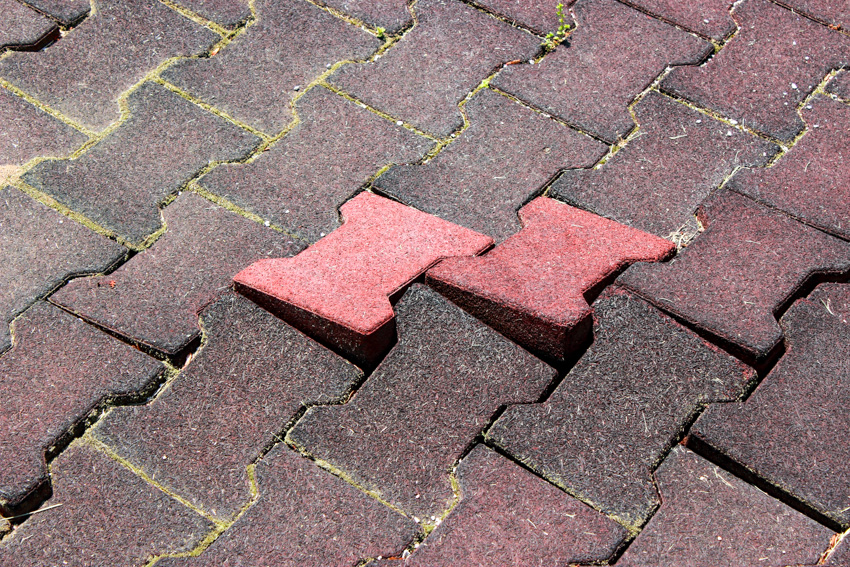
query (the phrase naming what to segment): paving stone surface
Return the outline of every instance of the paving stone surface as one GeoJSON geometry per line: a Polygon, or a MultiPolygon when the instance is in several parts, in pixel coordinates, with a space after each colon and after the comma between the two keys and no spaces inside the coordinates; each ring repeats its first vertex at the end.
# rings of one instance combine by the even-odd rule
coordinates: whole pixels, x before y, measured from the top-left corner
{"type": "Polygon", "coordinates": [[[573,7],[578,27],[559,48],[536,65],[517,65],[506,68],[492,81],[493,85],[530,104],[610,143],[625,136],[635,126],[627,107],[639,93],[645,90],[668,65],[697,64],[711,52],[710,43],[613,0],[580,0],[573,7]]]}
{"type": "Polygon", "coordinates": [[[4,393],[4,408],[0,420],[4,434],[0,441],[0,456],[4,465],[0,483],[0,510],[14,510],[47,481],[46,453],[67,438],[71,429],[85,419],[91,411],[114,399],[130,397],[151,385],[160,375],[163,368],[157,361],[102,333],[55,307],[40,301],[14,323],[14,347],[0,358],[0,384],[4,393]]]}
{"type": "Polygon", "coordinates": [[[607,149],[604,145],[485,88],[464,106],[470,125],[457,139],[426,164],[395,166],[379,177],[373,184],[381,191],[409,205],[491,236],[500,241],[521,229],[516,211],[561,169],[577,167],[590,167],[603,156],[607,149]]]}
{"type": "Polygon", "coordinates": [[[197,107],[161,86],[147,82],[129,97],[130,118],[97,145],[75,160],[42,162],[23,177],[26,182],[128,241],[138,243],[160,228],[161,220],[158,205],[180,189],[211,161],[237,160],[247,155],[259,142],[259,138],[197,107]]]}
{"type": "Polygon", "coordinates": [[[575,0],[564,0],[556,2],[549,0],[475,0],[476,4],[500,16],[518,24],[526,27],[539,34],[544,35],[548,33],[554,33],[558,30],[560,23],[557,11],[558,4],[563,5],[565,23],[572,25],[572,19],[568,11],[575,0]]]}
{"type": "Polygon", "coordinates": [[[627,3],[640,9],[671,22],[684,28],[719,41],[736,31],[737,27],[730,13],[735,0],[701,0],[694,2],[682,2],[678,0],[626,0],[627,3]]]}
{"type": "Polygon", "coordinates": [[[383,27],[387,33],[394,33],[411,24],[413,19],[409,10],[407,0],[322,0],[317,3],[336,9],[344,14],[362,21],[367,24],[376,27],[383,27]]]}
{"type": "Polygon", "coordinates": [[[427,280],[429,285],[495,329],[533,352],[541,352],[548,357],[562,360],[587,340],[590,333],[592,313],[587,297],[618,272],[634,262],[663,260],[675,250],[674,243],[541,196],[519,210],[524,229],[484,256],[448,258],[427,272],[427,280]]]}
{"type": "Polygon", "coordinates": [[[152,247],[140,253],[109,275],[74,280],[51,296],[51,301],[102,327],[169,355],[177,355],[199,336],[198,312],[231,285],[232,276],[259,259],[294,255],[304,247],[302,243],[221,208],[190,192],[181,196],[162,212],[168,229],[152,247]]]}
{"type": "Polygon", "coordinates": [[[639,135],[598,169],[566,171],[552,186],[551,196],[636,228],[664,237],[673,233],[690,219],[698,205],[738,167],[761,167],[779,150],[778,146],[751,136],[689,108],[657,93],[651,93],[633,108],[640,125],[639,135]]]}
{"type": "Polygon", "coordinates": [[[48,18],[15,0],[0,0],[0,10],[3,14],[4,20],[3,26],[0,30],[0,50],[7,47],[20,47],[33,46],[38,43],[55,29],[57,25],[48,18]]]}
{"type": "Polygon", "coordinates": [[[850,72],[846,71],[842,71],[837,74],[835,78],[828,83],[826,87],[826,91],[837,95],[845,100],[850,100],[850,72]]]}
{"type": "Polygon", "coordinates": [[[844,537],[837,545],[832,553],[830,554],[828,559],[825,564],[830,567],[839,567],[850,564],[850,540],[845,533],[844,537]]]}
{"type": "Polygon", "coordinates": [[[454,499],[449,478],[449,470],[488,422],[499,407],[505,404],[533,402],[555,377],[555,371],[424,286],[413,285],[397,305],[399,342],[346,405],[311,407],[290,432],[288,440],[338,469],[355,483],[423,522],[442,514],[454,499]]]}
{"type": "MultiPolygon", "coordinates": [[[[77,23],[90,13],[91,9],[91,0],[20,0],[24,3],[56,19],[62,24],[67,26],[77,23]]],[[[100,10],[101,3],[97,2],[100,10]]]]}
{"type": "Polygon", "coordinates": [[[457,0],[422,0],[415,5],[418,22],[390,52],[374,62],[343,67],[329,79],[335,85],[371,106],[438,136],[445,137],[463,125],[463,119],[457,105],[483,80],[508,61],[530,59],[539,49],[539,38],[504,23],[457,0]]]}
{"type": "Polygon", "coordinates": [[[850,64],[850,38],[765,0],[747,0],[735,8],[734,17],[739,26],[739,32],[705,66],[675,69],[661,82],[661,88],[740,122],[746,126],[781,140],[790,141],[802,130],[804,125],[795,110],[831,70],[850,64]]]}
{"type": "Polygon", "coordinates": [[[176,4],[186,8],[199,15],[223,26],[226,28],[233,28],[248,19],[251,15],[250,0],[176,0],[176,4]]]}
{"type": "Polygon", "coordinates": [[[780,3],[798,12],[806,15],[812,18],[819,20],[836,29],[840,28],[844,29],[850,22],[850,6],[845,2],[835,2],[828,0],[780,0],[780,3]]]}

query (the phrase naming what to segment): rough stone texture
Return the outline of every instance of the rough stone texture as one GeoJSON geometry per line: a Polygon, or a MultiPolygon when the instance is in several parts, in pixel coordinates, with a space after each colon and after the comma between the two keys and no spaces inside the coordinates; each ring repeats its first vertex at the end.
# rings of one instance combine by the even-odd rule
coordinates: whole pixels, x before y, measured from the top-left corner
{"type": "Polygon", "coordinates": [[[712,198],[703,208],[701,215],[706,231],[672,261],[666,264],[632,266],[618,281],[636,291],[664,310],[715,336],[746,358],[761,361],[769,357],[781,341],[782,333],[774,314],[781,311],[805,281],[814,274],[842,272],[850,269],[850,245],[797,222],[780,213],[763,207],[737,193],[723,192],[712,198]]]}
{"type": "Polygon", "coordinates": [[[730,12],[735,0],[702,0],[687,2],[679,0],[624,0],[629,4],[707,37],[717,40],[722,40],[737,29],[735,22],[732,18],[730,12]]]}
{"type": "MultiPolygon", "coordinates": [[[[55,18],[64,25],[68,26],[77,23],[91,11],[91,4],[90,0],[21,0],[26,4],[38,10],[55,18]]],[[[101,2],[98,0],[98,9],[101,10],[101,2]]]]}
{"type": "Polygon", "coordinates": [[[662,95],[651,92],[634,109],[639,122],[641,135],[631,141],[598,170],[568,171],[552,185],[551,196],[665,238],[689,220],[697,206],[739,166],[762,166],[779,150],[778,146],[746,134],[697,112],[662,95]]]}
{"type": "Polygon", "coordinates": [[[288,439],[341,471],[357,485],[379,494],[381,498],[420,520],[426,520],[445,511],[453,499],[448,471],[491,418],[495,411],[504,404],[533,402],[556,376],[555,371],[425,287],[414,284],[397,305],[399,342],[347,404],[311,408],[289,433],[288,439]]]}
{"type": "Polygon", "coordinates": [[[412,23],[412,16],[407,6],[408,0],[319,0],[319,3],[335,9],[375,27],[382,27],[389,33],[395,32],[412,23]]]}
{"type": "Polygon", "coordinates": [[[342,207],[341,212],[345,220],[343,226],[294,258],[259,260],[235,276],[236,289],[274,312],[308,334],[333,347],[359,364],[374,365],[390,346],[395,336],[395,319],[390,299],[443,257],[478,254],[493,243],[490,238],[374,194],[363,192],[342,207]]]}
{"type": "Polygon", "coordinates": [[[831,27],[840,28],[846,28],[847,24],[850,24],[850,6],[845,2],[830,0],[779,0],[779,3],[791,8],[798,12],[802,13],[826,23],[831,27]]]}
{"type": "Polygon", "coordinates": [[[136,256],[110,275],[74,280],[50,297],[52,301],[97,324],[169,355],[175,355],[199,336],[198,312],[231,284],[232,276],[258,259],[294,255],[303,248],[303,244],[221,208],[191,192],[180,197],[163,211],[168,229],[152,247],[136,256]]]}
{"type": "Polygon", "coordinates": [[[215,22],[227,28],[232,29],[247,19],[251,16],[250,4],[250,0],[175,0],[175,3],[184,7],[203,17],[215,22]]]}
{"type": "Polygon", "coordinates": [[[559,19],[557,13],[557,4],[563,4],[566,23],[571,24],[571,17],[567,10],[576,0],[475,0],[474,3],[486,9],[540,34],[553,33],[557,31],[559,26],[559,19]]]}
{"type": "Polygon", "coordinates": [[[691,434],[724,456],[847,529],[850,525],[850,450],[845,443],[836,443],[833,434],[850,430],[850,416],[846,410],[850,405],[850,323],[837,312],[831,312],[831,302],[847,305],[850,301],[850,284],[827,284],[819,286],[809,298],[797,301],[781,320],[786,339],[787,351],[767,377],[744,403],[713,405],[694,425],[691,434]]]}
{"type": "Polygon", "coordinates": [[[146,83],[129,97],[130,118],[116,130],[76,160],[42,162],[23,176],[26,182],[131,242],[139,242],[160,228],[161,220],[157,205],[177,191],[211,161],[238,159],[248,154],[260,141],[257,137],[205,111],[155,83],[146,83]]]}
{"type": "Polygon", "coordinates": [[[3,15],[3,24],[0,28],[0,51],[7,47],[23,47],[35,45],[46,36],[56,29],[55,23],[42,15],[15,0],[0,0],[0,11],[3,15]]]}
{"type": "Polygon", "coordinates": [[[826,90],[841,97],[846,100],[850,100],[850,72],[846,71],[841,71],[834,79],[827,84],[826,90]]]}
{"type": "Polygon", "coordinates": [[[9,323],[35,301],[59,286],[68,278],[82,274],[100,272],[108,268],[120,259],[126,251],[123,247],[91,231],[14,189],[8,187],[0,191],[0,291],[0,318],[0,353],[10,346],[9,323]]]}
{"type": "Polygon", "coordinates": [[[716,111],[726,117],[740,121],[746,126],[784,141],[792,140],[805,126],[795,111],[799,104],[822,80],[830,70],[850,64],[850,39],[766,0],[748,0],[739,5],[733,14],[740,30],[705,66],[674,69],[660,85],[663,89],[716,111]]]}
{"type": "Polygon", "coordinates": [[[471,125],[457,139],[426,164],[394,167],[377,179],[374,184],[381,191],[419,209],[492,236],[499,242],[521,229],[516,211],[538,190],[561,169],[572,167],[590,167],[608,150],[604,145],[485,88],[464,106],[471,125]]]}
{"type": "Polygon", "coordinates": [[[93,434],[128,461],[189,502],[224,521],[234,516],[251,497],[246,468],[286,425],[303,405],[338,401],[360,377],[360,371],[246,299],[228,294],[203,312],[201,320],[206,332],[206,343],[184,372],[156,399],[148,405],[116,409],[96,427],[93,434]]]}
{"type": "Polygon", "coordinates": [[[380,46],[380,41],[364,31],[302,0],[261,0],[256,3],[258,21],[237,37],[216,56],[208,59],[187,59],[165,70],[162,77],[193,95],[262,131],[274,134],[284,129],[293,119],[290,101],[298,92],[294,88],[306,85],[327,70],[326,66],[342,60],[365,59],[380,46]]]}
{"type": "Polygon", "coordinates": [[[399,555],[417,533],[416,524],[340,479],[319,468],[314,464],[280,443],[256,466],[259,500],[204,552],[198,558],[166,559],[157,563],[157,567],[203,567],[233,567],[245,565],[273,565],[283,567],[304,567],[349,566],[369,557],[399,555]]]}
{"type": "Polygon", "coordinates": [[[213,528],[212,524],[104,455],[82,444],[74,444],[52,464],[53,496],[45,505],[62,504],[55,508],[33,515],[0,543],[0,562],[6,567],[32,567],[36,565],[63,565],[131,567],[142,565],[155,554],[170,552],[189,552],[213,528]]]}
{"type": "Polygon", "coordinates": [[[480,82],[502,65],[515,59],[528,59],[539,50],[539,39],[456,0],[420,0],[415,6],[418,22],[386,55],[371,63],[345,66],[329,80],[364,102],[395,117],[406,121],[437,136],[444,137],[463,125],[463,118],[457,106],[480,82]]]}
{"type": "Polygon", "coordinates": [[[418,160],[430,146],[428,141],[390,122],[323,88],[313,88],[298,101],[297,110],[301,120],[285,137],[249,164],[219,166],[200,181],[205,188],[311,241],[316,241],[339,226],[338,208],[383,167],[391,163],[402,163],[418,160]]]}
{"type": "Polygon", "coordinates": [[[850,195],[846,182],[850,174],[850,106],[822,97],[817,97],[802,111],[808,127],[806,135],[782,157],[775,166],[768,169],[744,170],[737,173],[727,185],[731,189],[741,192],[773,207],[778,208],[805,222],[846,239],[850,239],[850,195]]]}
{"type": "Polygon", "coordinates": [[[96,12],[49,49],[39,52],[17,52],[0,61],[0,76],[70,118],[94,130],[102,130],[119,118],[118,97],[168,58],[203,53],[221,38],[211,31],[191,21],[162,3],[143,0],[98,0],[96,12]]]}
{"type": "Polygon", "coordinates": [[[673,243],[541,196],[520,209],[523,230],[482,257],[446,259],[427,273],[428,284],[496,330],[530,350],[557,359],[563,359],[587,339],[590,331],[592,311],[586,298],[618,272],[634,262],[663,260],[675,250],[673,243]]]}
{"type": "Polygon", "coordinates": [[[828,559],[825,564],[829,567],[845,567],[850,564],[850,538],[847,533],[845,533],[834,549],[830,554],[828,559]]]}
{"type": "Polygon", "coordinates": [[[0,358],[0,388],[3,392],[3,411],[0,415],[0,428],[4,433],[0,441],[0,462],[4,463],[0,483],[0,509],[14,509],[47,480],[45,455],[68,435],[69,430],[84,419],[93,410],[111,399],[130,396],[152,384],[164,368],[153,359],[112,338],[53,306],[40,302],[28,310],[14,325],[14,347],[0,358]]]}
{"type": "Polygon", "coordinates": [[[754,372],[640,300],[621,291],[607,292],[595,303],[594,343],[544,404],[510,406],[488,433],[488,437],[535,471],[598,509],[615,516],[624,524],[637,527],[643,524],[659,503],[651,474],[702,404],[712,401],[736,399],[755,376],[754,372]]]}
{"type": "Polygon", "coordinates": [[[743,565],[778,567],[816,562],[832,535],[831,531],[735,477],[720,469],[679,445],[671,453],[658,470],[656,474],[663,505],[617,563],[617,567],[644,567],[650,565],[660,567],[715,567],[719,565],[743,565]]]}
{"type": "Polygon", "coordinates": [[[581,0],[572,7],[577,19],[577,28],[559,48],[536,65],[517,65],[506,68],[492,81],[493,85],[610,143],[624,136],[635,127],[627,106],[669,65],[697,64],[711,52],[712,44],[613,0],[581,0]]]}

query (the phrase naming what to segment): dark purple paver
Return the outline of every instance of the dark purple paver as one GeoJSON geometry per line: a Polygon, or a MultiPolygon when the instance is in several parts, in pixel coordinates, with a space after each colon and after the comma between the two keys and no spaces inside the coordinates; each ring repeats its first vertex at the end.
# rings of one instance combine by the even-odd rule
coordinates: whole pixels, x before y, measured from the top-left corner
{"type": "Polygon", "coordinates": [[[827,0],[779,0],[779,3],[791,8],[798,12],[819,20],[825,23],[834,29],[843,28],[850,24],[850,5],[843,1],[827,0]]]}
{"type": "Polygon", "coordinates": [[[91,129],[102,130],[119,118],[118,97],[159,65],[171,57],[201,54],[219,40],[220,36],[188,19],[160,2],[144,0],[97,0],[97,11],[50,48],[39,52],[16,52],[0,61],[0,76],[42,102],[91,129]]]}
{"type": "Polygon", "coordinates": [[[383,167],[391,163],[403,163],[417,160],[428,150],[430,142],[319,86],[311,90],[300,99],[296,109],[301,121],[281,140],[249,164],[225,165],[217,168],[200,181],[205,188],[311,241],[316,241],[339,226],[338,208],[383,167]]]}
{"type": "Polygon", "coordinates": [[[846,71],[841,71],[836,77],[827,84],[826,88],[827,92],[833,93],[846,100],[850,100],[850,72],[846,71]]]}
{"type": "Polygon", "coordinates": [[[521,229],[516,212],[527,200],[561,169],[572,167],[590,167],[608,150],[604,145],[485,88],[464,107],[471,124],[456,140],[425,165],[407,165],[393,167],[373,183],[379,190],[407,204],[494,237],[499,242],[521,229]]]}
{"type": "Polygon", "coordinates": [[[236,295],[228,294],[202,312],[201,322],[205,330],[206,343],[183,373],[158,397],[147,405],[114,409],[92,433],[125,459],[192,504],[225,521],[237,513],[251,498],[246,469],[305,404],[330,403],[339,400],[361,376],[356,368],[249,301],[236,295]]]}
{"type": "Polygon", "coordinates": [[[587,339],[590,331],[592,311],[586,298],[615,274],[635,261],[662,261],[675,250],[674,243],[541,196],[519,210],[524,229],[484,256],[446,259],[426,273],[428,284],[460,306],[503,334],[528,349],[556,359],[563,359],[587,339]]]}
{"type": "Polygon", "coordinates": [[[505,63],[519,59],[528,59],[539,50],[539,38],[506,24],[483,12],[456,0],[422,0],[415,5],[418,22],[386,55],[371,63],[345,66],[328,80],[371,106],[443,138],[464,124],[457,105],[484,79],[505,63]]]}
{"type": "MultiPolygon", "coordinates": [[[[61,23],[66,26],[74,24],[78,22],[90,12],[91,8],[91,0],[20,0],[45,14],[55,18],[61,23]]],[[[98,2],[98,9],[100,10],[101,2],[98,2]]]]}
{"type": "Polygon", "coordinates": [[[199,335],[198,312],[229,286],[233,275],[259,259],[293,255],[303,249],[303,244],[221,208],[195,194],[188,193],[181,196],[162,212],[168,229],[152,247],[136,256],[110,275],[74,280],[51,296],[52,301],[103,327],[170,355],[176,355],[199,335]]]}
{"type": "Polygon", "coordinates": [[[474,3],[520,25],[524,26],[540,34],[553,33],[557,31],[560,23],[557,11],[558,4],[562,4],[564,8],[565,19],[567,24],[572,24],[571,17],[567,10],[576,0],[475,0],[474,3]]]}
{"type": "Polygon", "coordinates": [[[660,567],[716,567],[720,565],[743,565],[778,567],[816,562],[832,536],[833,532],[739,479],[729,474],[681,446],[676,446],[658,470],[656,476],[663,503],[658,511],[617,563],[617,567],[645,567],[650,565],[660,567]]]}
{"type": "Polygon", "coordinates": [[[424,286],[413,285],[397,304],[399,341],[347,405],[312,407],[289,433],[288,439],[312,454],[342,471],[355,484],[378,494],[381,498],[423,522],[445,511],[453,499],[448,471],[502,404],[533,402],[556,375],[555,371],[424,286]]]}
{"type": "Polygon", "coordinates": [[[0,543],[0,562],[6,567],[24,567],[62,565],[134,567],[144,565],[153,555],[169,552],[190,552],[213,527],[211,523],[106,456],[80,443],[73,445],[55,460],[51,467],[53,483],[53,497],[45,503],[44,511],[33,515],[0,543]],[[50,505],[59,505],[47,510],[50,505]]]}
{"type": "Polygon", "coordinates": [[[0,51],[6,47],[21,47],[32,46],[38,43],[56,28],[56,24],[44,16],[15,0],[0,0],[0,11],[3,15],[3,23],[0,29],[0,51]]]}
{"type": "Polygon", "coordinates": [[[26,182],[76,211],[131,242],[140,242],[161,227],[159,204],[180,189],[210,162],[220,160],[235,160],[246,156],[259,142],[259,138],[208,112],[155,83],[146,83],[129,97],[130,118],[102,141],[75,160],[42,162],[23,176],[26,182]]]}
{"type": "Polygon", "coordinates": [[[827,567],[845,567],[850,564],[850,537],[845,533],[843,538],[839,541],[831,551],[825,564],[827,567]]]}
{"type": "Polygon", "coordinates": [[[624,136],[635,127],[627,106],[669,65],[697,64],[712,51],[710,43],[613,0],[581,0],[572,7],[577,19],[577,28],[559,48],[536,65],[519,65],[507,67],[492,81],[493,85],[542,110],[566,121],[611,143],[624,136]]]}
{"type": "Polygon", "coordinates": [[[700,0],[684,2],[680,0],[625,0],[625,2],[640,9],[707,37],[717,40],[721,40],[737,29],[730,12],[735,0],[700,0]]]}
{"type": "Polygon", "coordinates": [[[251,15],[250,0],[175,0],[176,4],[184,7],[194,12],[199,15],[223,26],[226,28],[231,29],[248,19],[251,15]]]}
{"type": "Polygon", "coordinates": [[[722,340],[746,358],[761,361],[770,356],[781,340],[782,333],[774,314],[782,309],[809,277],[817,273],[834,273],[850,270],[850,244],[803,225],[778,212],[763,207],[737,193],[723,192],[714,197],[704,206],[700,216],[706,230],[674,260],[666,264],[632,266],[618,281],[634,290],[661,308],[722,340]]]}
{"type": "Polygon", "coordinates": [[[298,93],[294,88],[306,85],[327,70],[327,66],[342,60],[365,59],[380,46],[380,41],[364,31],[302,0],[263,0],[255,3],[259,20],[210,59],[187,59],[165,70],[162,77],[193,95],[262,131],[277,134],[294,119],[289,101],[298,93]]]}
{"type": "Polygon", "coordinates": [[[362,21],[372,26],[382,27],[389,33],[395,32],[412,23],[412,16],[408,8],[408,0],[317,0],[319,4],[323,4],[362,21]]]}
{"type": "Polygon", "coordinates": [[[0,415],[0,426],[4,433],[0,441],[0,462],[4,463],[0,479],[0,508],[14,509],[47,480],[45,454],[67,437],[70,430],[103,403],[118,397],[131,396],[152,384],[161,374],[163,367],[153,359],[84,323],[50,304],[38,302],[14,323],[14,347],[0,358],[0,388],[3,392],[3,411],[0,415]]]}
{"type": "Polygon", "coordinates": [[[703,67],[674,69],[661,84],[662,89],[714,110],[753,129],[785,141],[793,139],[805,126],[795,110],[831,70],[850,64],[850,39],[766,0],[746,0],[735,9],[734,17],[741,30],[703,67]]]}
{"type": "Polygon", "coordinates": [[[739,131],[652,91],[634,109],[640,125],[640,135],[631,141],[599,169],[567,171],[553,185],[550,195],[628,225],[665,237],[671,234],[688,221],[699,204],[739,166],[762,166],[779,150],[778,146],[739,131]]]}

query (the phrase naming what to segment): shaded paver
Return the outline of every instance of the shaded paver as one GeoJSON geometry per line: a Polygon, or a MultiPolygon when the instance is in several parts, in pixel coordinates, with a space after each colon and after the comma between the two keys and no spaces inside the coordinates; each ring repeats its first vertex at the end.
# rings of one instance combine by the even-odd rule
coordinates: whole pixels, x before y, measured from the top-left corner
{"type": "Polygon", "coordinates": [[[585,341],[590,333],[592,311],[586,299],[612,276],[635,261],[661,261],[675,250],[674,243],[541,196],[520,209],[523,230],[482,257],[446,259],[427,273],[428,284],[495,329],[528,349],[556,359],[563,359],[585,341]]]}
{"type": "Polygon", "coordinates": [[[379,177],[374,184],[379,190],[407,204],[494,237],[499,242],[521,229],[516,212],[527,200],[561,169],[592,166],[608,150],[604,145],[485,88],[464,106],[470,124],[457,139],[426,164],[395,166],[379,177]]]}
{"type": "Polygon", "coordinates": [[[304,244],[221,208],[192,193],[181,196],[162,212],[168,229],[152,247],[136,256],[110,275],[74,280],[50,297],[52,301],[101,326],[168,355],[176,355],[199,336],[198,312],[229,286],[234,275],[258,259],[294,255],[303,248],[304,244]]]}
{"type": "Polygon", "coordinates": [[[846,100],[844,101],[850,100],[850,71],[843,71],[838,73],[836,77],[827,84],[826,91],[837,95],[846,100]]]}
{"type": "Polygon", "coordinates": [[[557,5],[561,3],[564,7],[565,20],[567,24],[572,24],[570,15],[567,11],[576,0],[561,0],[557,1],[547,0],[475,0],[474,3],[520,25],[524,26],[542,35],[557,32],[560,23],[557,12],[557,5]]]}
{"type": "Polygon", "coordinates": [[[624,136],[635,127],[627,106],[669,65],[697,64],[711,52],[711,44],[687,33],[613,0],[581,0],[573,6],[577,21],[577,28],[559,48],[536,65],[520,65],[507,67],[492,81],[493,85],[610,143],[624,136]]]}
{"type": "Polygon", "coordinates": [[[407,6],[408,0],[317,0],[320,4],[328,6],[354,18],[358,19],[371,26],[382,27],[389,33],[397,32],[402,28],[412,23],[412,16],[407,6]]]}
{"type": "Polygon", "coordinates": [[[717,40],[721,40],[738,29],[730,13],[735,0],[702,0],[694,2],[682,2],[678,0],[624,0],[629,4],[704,36],[717,40]]]}
{"type": "Polygon", "coordinates": [[[457,0],[422,0],[415,5],[418,23],[396,46],[384,56],[372,63],[346,66],[330,78],[331,82],[371,106],[412,124],[437,136],[444,137],[463,125],[462,116],[457,106],[480,82],[505,63],[518,59],[528,59],[539,50],[539,39],[457,0]]]}
{"type": "Polygon", "coordinates": [[[850,539],[845,532],[843,539],[838,543],[830,554],[828,559],[825,564],[829,567],[841,567],[850,564],[850,539]]]}
{"type": "Polygon", "coordinates": [[[850,22],[850,6],[845,2],[836,2],[829,0],[779,0],[779,3],[784,5],[810,17],[821,21],[835,28],[845,28],[850,22]]]}
{"type": "Polygon", "coordinates": [[[44,16],[15,0],[0,0],[0,11],[3,15],[4,20],[3,25],[0,29],[0,51],[7,47],[23,47],[36,45],[49,34],[56,29],[56,24],[44,16]]]}
{"type": "MultiPolygon", "coordinates": [[[[71,25],[78,22],[90,12],[91,8],[91,0],[21,0],[26,4],[38,10],[55,18],[64,25],[71,25]]],[[[98,4],[100,10],[100,2],[98,4]]]]}
{"type": "Polygon", "coordinates": [[[186,8],[199,15],[230,29],[235,27],[246,20],[251,16],[250,4],[250,0],[175,0],[175,3],[186,8]]]}
{"type": "Polygon", "coordinates": [[[640,127],[639,135],[598,169],[567,171],[552,185],[551,196],[623,223],[666,238],[688,221],[698,205],[739,166],[762,166],[779,150],[778,146],[741,132],[657,93],[651,92],[634,108],[640,127]]]}
{"type": "Polygon", "coordinates": [[[454,498],[449,479],[449,470],[502,404],[533,402],[555,377],[555,371],[424,286],[413,285],[396,306],[398,314],[399,342],[346,405],[312,407],[289,433],[287,439],[341,471],[356,484],[370,491],[419,520],[427,521],[444,512],[454,498]]]}

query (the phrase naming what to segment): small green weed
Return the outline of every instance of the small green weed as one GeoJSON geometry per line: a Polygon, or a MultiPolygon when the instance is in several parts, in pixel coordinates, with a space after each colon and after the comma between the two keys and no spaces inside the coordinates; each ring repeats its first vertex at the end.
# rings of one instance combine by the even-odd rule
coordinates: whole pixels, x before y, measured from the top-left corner
{"type": "Polygon", "coordinates": [[[376,28],[377,36],[378,38],[382,40],[386,39],[386,29],[383,27],[378,27],[376,28]]]}
{"type": "Polygon", "coordinates": [[[556,8],[559,21],[559,27],[555,33],[548,33],[545,37],[541,45],[547,51],[552,51],[561,43],[566,39],[566,35],[571,30],[571,25],[566,20],[566,16],[563,3],[559,3],[556,8]]]}

